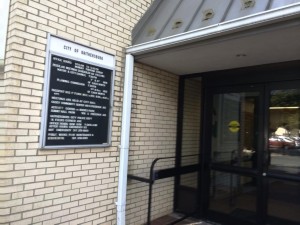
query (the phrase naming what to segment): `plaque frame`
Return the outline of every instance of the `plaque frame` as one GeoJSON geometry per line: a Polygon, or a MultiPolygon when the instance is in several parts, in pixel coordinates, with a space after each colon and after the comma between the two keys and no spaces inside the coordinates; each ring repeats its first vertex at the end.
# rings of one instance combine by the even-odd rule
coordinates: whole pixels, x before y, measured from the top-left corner
{"type": "Polygon", "coordinates": [[[46,150],[55,149],[86,148],[102,148],[111,146],[112,132],[113,101],[114,94],[115,62],[115,55],[98,50],[94,48],[65,39],[48,33],[47,43],[46,58],[45,70],[44,77],[45,77],[43,94],[43,100],[41,114],[42,112],[41,121],[40,136],[39,145],[40,149],[46,150]],[[68,59],[81,62],[87,64],[105,69],[110,70],[110,82],[109,111],[107,121],[108,119],[108,128],[105,132],[107,141],[105,143],[93,144],[70,144],[62,145],[64,144],[54,145],[46,145],[46,138],[48,122],[49,105],[51,70],[51,63],[52,55],[56,55],[60,57],[68,58],[68,59]],[[82,51],[89,53],[87,54],[83,54],[82,51]],[[78,52],[74,52],[76,48],[78,52]]]}

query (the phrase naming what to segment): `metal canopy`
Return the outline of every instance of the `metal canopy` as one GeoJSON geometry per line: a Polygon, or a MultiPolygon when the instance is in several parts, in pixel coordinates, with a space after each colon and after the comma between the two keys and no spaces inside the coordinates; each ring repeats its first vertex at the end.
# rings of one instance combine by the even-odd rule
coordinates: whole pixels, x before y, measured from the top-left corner
{"type": "Polygon", "coordinates": [[[134,28],[132,34],[132,44],[135,45],[171,36],[197,29],[228,21],[277,8],[298,2],[300,2],[300,0],[155,0],[142,18],[134,28]]]}
{"type": "Polygon", "coordinates": [[[235,68],[296,60],[300,60],[300,0],[208,0],[156,0],[152,5],[133,30],[133,46],[127,48],[127,53],[134,55],[136,61],[146,64],[180,75],[235,68]]]}

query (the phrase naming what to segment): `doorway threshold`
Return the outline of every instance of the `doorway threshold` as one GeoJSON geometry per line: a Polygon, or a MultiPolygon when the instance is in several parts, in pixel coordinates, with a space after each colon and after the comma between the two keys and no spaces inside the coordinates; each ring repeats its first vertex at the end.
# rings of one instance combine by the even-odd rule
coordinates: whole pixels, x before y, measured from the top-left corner
{"type": "MultiPolygon", "coordinates": [[[[177,220],[183,217],[183,214],[173,213],[168,215],[167,215],[154,220],[151,223],[151,225],[167,225],[171,224],[177,220]]],[[[197,219],[197,218],[190,217],[186,219],[175,224],[173,225],[220,225],[222,224],[212,223],[214,222],[209,222],[197,219]]]]}

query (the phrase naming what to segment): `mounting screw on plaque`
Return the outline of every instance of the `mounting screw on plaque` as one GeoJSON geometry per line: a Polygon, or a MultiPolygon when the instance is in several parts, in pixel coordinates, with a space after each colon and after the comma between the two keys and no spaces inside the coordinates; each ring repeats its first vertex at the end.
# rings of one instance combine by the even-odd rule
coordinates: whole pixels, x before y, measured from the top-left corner
{"type": "Polygon", "coordinates": [[[255,3],[256,3],[255,0],[242,0],[242,10],[245,9],[246,9],[254,7],[255,3]]]}
{"type": "Polygon", "coordinates": [[[209,9],[204,11],[203,12],[203,20],[202,18],[203,21],[211,19],[214,17],[214,13],[213,9],[209,9]]]}

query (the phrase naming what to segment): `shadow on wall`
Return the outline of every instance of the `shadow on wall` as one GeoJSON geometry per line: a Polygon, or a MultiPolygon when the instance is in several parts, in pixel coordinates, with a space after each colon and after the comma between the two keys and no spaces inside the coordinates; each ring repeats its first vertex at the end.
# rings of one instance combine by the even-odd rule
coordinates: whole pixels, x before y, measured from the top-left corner
{"type": "Polygon", "coordinates": [[[4,73],[4,59],[0,59],[0,79],[1,79],[5,78],[3,77],[4,73]]]}

